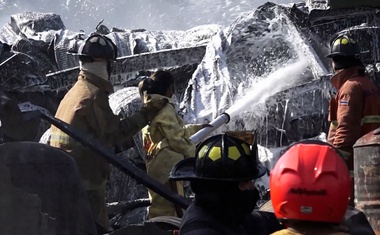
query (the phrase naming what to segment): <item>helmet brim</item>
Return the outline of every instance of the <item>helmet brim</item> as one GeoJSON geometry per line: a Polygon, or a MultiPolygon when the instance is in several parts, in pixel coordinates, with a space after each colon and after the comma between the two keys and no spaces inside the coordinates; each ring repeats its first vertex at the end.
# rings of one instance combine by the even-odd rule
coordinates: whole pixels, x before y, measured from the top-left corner
{"type": "Polygon", "coordinates": [[[180,161],[173,167],[169,175],[169,179],[177,181],[181,180],[188,181],[195,180],[199,179],[204,180],[229,181],[246,181],[256,179],[262,177],[267,172],[267,168],[260,164],[258,164],[257,170],[257,174],[249,177],[228,179],[220,178],[200,177],[196,175],[195,174],[195,165],[196,161],[195,157],[191,157],[180,161]]]}
{"type": "Polygon", "coordinates": [[[334,53],[330,53],[325,56],[327,58],[332,58],[338,56],[345,56],[341,53],[335,52],[334,53]]]}
{"type": "MultiPolygon", "coordinates": [[[[79,56],[77,57],[81,56],[84,56],[91,57],[91,56],[84,54],[79,53],[75,51],[67,51],[66,54],[69,54],[75,56],[79,56]]],[[[104,59],[106,60],[115,62],[117,61],[117,57],[116,59],[104,59]]]]}
{"type": "Polygon", "coordinates": [[[356,55],[348,54],[340,52],[335,52],[333,53],[328,54],[324,57],[330,58],[339,57],[337,56],[342,57],[356,57],[361,55],[356,55]]]}

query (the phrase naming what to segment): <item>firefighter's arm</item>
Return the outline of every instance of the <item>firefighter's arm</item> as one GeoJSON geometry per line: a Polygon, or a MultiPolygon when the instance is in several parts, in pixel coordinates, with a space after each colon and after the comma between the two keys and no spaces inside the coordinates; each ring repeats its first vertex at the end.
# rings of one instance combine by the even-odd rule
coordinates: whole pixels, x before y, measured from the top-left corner
{"type": "Polygon", "coordinates": [[[133,137],[136,134],[150,122],[155,118],[168,103],[168,99],[157,99],[155,100],[150,100],[149,102],[145,102],[139,111],[128,117],[124,117],[122,121],[122,125],[124,125],[124,128],[132,135],[129,137],[133,137]]]}
{"type": "Polygon", "coordinates": [[[343,154],[352,152],[352,147],[358,138],[360,138],[361,126],[362,113],[363,105],[363,98],[361,88],[358,86],[351,86],[339,92],[341,93],[338,98],[337,119],[337,127],[333,145],[340,150],[343,154]]]}
{"type": "Polygon", "coordinates": [[[188,124],[184,126],[185,135],[187,138],[191,138],[189,137],[194,134],[200,130],[205,127],[205,124],[188,124]]]}
{"type": "Polygon", "coordinates": [[[101,139],[106,140],[108,143],[113,144],[116,142],[120,142],[123,140],[132,138],[135,134],[139,132],[143,127],[147,125],[147,120],[143,114],[138,112],[128,117],[122,119],[118,116],[114,114],[108,103],[108,99],[101,98],[96,97],[94,104],[92,108],[94,117],[93,118],[89,117],[89,119],[93,119],[93,121],[89,120],[89,123],[96,131],[97,129],[101,139]]]}

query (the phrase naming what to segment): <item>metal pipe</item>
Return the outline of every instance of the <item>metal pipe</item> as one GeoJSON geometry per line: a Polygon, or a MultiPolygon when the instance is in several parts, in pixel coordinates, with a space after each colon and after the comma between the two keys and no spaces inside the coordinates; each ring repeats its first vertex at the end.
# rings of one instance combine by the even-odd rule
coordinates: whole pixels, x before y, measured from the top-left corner
{"type": "Polygon", "coordinates": [[[190,137],[190,141],[192,141],[195,145],[202,141],[204,139],[209,135],[215,130],[224,124],[228,123],[230,121],[230,117],[229,114],[225,113],[223,113],[211,122],[209,124],[210,126],[203,128],[194,134],[190,137]]]}

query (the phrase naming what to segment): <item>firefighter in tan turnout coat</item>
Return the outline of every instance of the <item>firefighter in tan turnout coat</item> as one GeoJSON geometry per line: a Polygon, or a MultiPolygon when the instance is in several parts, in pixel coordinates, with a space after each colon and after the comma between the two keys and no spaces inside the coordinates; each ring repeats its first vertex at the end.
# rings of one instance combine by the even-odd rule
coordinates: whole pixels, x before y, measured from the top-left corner
{"type": "MultiPolygon", "coordinates": [[[[108,95],[112,93],[113,89],[112,85],[109,81],[111,70],[111,61],[116,59],[117,53],[117,49],[113,42],[104,35],[94,34],[87,38],[78,51],[80,62],[80,72],[77,81],[61,101],[55,116],[65,122],[84,133],[88,137],[95,140],[107,147],[112,148],[116,143],[132,137],[146,125],[165,104],[156,103],[152,106],[143,107],[141,110],[130,117],[122,119],[115,115],[109,106],[108,95]]],[[[106,229],[108,228],[108,217],[105,206],[105,195],[106,183],[110,167],[107,161],[103,158],[78,142],[54,126],[51,126],[51,132],[50,145],[64,150],[71,154],[75,159],[85,187],[87,191],[90,204],[94,218],[99,224],[106,229]]]]}

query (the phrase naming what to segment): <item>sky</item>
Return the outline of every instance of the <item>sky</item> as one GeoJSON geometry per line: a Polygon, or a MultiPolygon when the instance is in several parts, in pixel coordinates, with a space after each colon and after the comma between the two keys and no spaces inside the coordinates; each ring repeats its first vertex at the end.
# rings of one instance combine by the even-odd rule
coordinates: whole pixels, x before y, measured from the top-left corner
{"type": "MultiPolygon", "coordinates": [[[[54,13],[60,15],[67,29],[75,31],[83,30],[87,32],[93,31],[98,23],[103,19],[106,26],[110,28],[114,27],[124,29],[170,30],[186,30],[199,25],[210,24],[216,24],[227,25],[235,19],[240,13],[253,10],[268,1],[264,0],[0,0],[0,27],[10,21],[10,16],[25,11],[32,11],[48,13],[54,13]]],[[[287,0],[273,0],[272,2],[280,4],[288,4],[295,1],[287,0]]]]}

